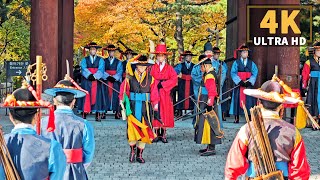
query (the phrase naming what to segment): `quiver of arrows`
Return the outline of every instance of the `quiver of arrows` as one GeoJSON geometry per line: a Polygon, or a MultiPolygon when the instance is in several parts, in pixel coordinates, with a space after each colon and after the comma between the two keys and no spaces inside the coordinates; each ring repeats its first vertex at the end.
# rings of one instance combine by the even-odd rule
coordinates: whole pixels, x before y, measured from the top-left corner
{"type": "Polygon", "coordinates": [[[8,149],[3,135],[2,130],[0,130],[0,141],[1,145],[0,150],[0,157],[1,163],[3,167],[6,180],[20,180],[20,177],[14,165],[8,149]]]}
{"type": "Polygon", "coordinates": [[[268,134],[265,127],[260,107],[256,106],[250,109],[251,119],[251,123],[247,111],[243,105],[244,109],[245,115],[249,130],[251,139],[253,143],[253,147],[249,152],[253,158],[252,159],[252,163],[254,164],[254,168],[256,176],[255,180],[284,180],[282,172],[277,170],[274,158],[273,151],[269,139],[268,134]]]}

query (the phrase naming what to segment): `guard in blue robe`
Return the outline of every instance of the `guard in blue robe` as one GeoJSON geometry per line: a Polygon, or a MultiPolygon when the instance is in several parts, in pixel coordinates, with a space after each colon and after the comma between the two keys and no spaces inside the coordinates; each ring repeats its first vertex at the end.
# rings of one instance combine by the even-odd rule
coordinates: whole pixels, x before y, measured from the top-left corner
{"type": "Polygon", "coordinates": [[[105,68],[105,63],[102,57],[96,55],[96,50],[102,47],[98,46],[93,42],[84,47],[90,51],[90,55],[82,59],[81,64],[80,62],[82,78],[81,83],[81,87],[85,90],[89,92],[86,96],[78,100],[78,111],[82,114],[84,119],[86,119],[86,114],[91,112],[96,114],[96,121],[101,121],[100,115],[104,113],[106,108],[109,103],[107,96],[106,89],[99,80],[101,80],[104,74],[105,68]]]}
{"type": "MultiPolygon", "coordinates": [[[[108,45],[105,49],[108,51],[109,57],[105,59],[105,71],[103,77],[106,83],[107,82],[109,86],[114,88],[115,90],[119,91],[122,80],[123,73],[123,69],[122,62],[115,57],[114,54],[117,49],[114,45],[108,45]]],[[[119,93],[115,91],[111,88],[107,87],[107,94],[108,94],[107,98],[109,102],[109,106],[104,110],[109,111],[114,111],[115,113],[115,119],[120,119],[121,115],[119,105],[119,93]]]]}
{"type": "Polygon", "coordinates": [[[194,66],[194,63],[191,62],[192,58],[192,56],[196,56],[190,51],[186,51],[180,56],[184,57],[185,61],[175,66],[175,70],[177,74],[179,79],[178,80],[178,102],[179,102],[185,99],[185,101],[178,104],[174,107],[180,112],[178,113],[181,117],[182,113],[182,110],[193,110],[194,108],[194,103],[191,98],[187,99],[189,96],[193,95],[193,87],[191,73],[194,66]]]}
{"type": "MultiPolygon", "coordinates": [[[[11,157],[17,171],[21,179],[28,180],[42,180],[46,179],[57,180],[63,179],[66,166],[66,158],[62,149],[61,144],[54,140],[51,140],[38,135],[34,129],[34,126],[36,122],[35,117],[37,115],[39,106],[26,106],[25,104],[30,103],[28,104],[35,103],[40,104],[26,87],[24,87],[14,91],[10,101],[8,97],[6,101],[9,105],[5,107],[9,108],[10,115],[10,119],[15,125],[14,129],[10,133],[5,135],[5,140],[11,157]],[[24,107],[20,105],[24,104],[24,107]]],[[[3,166],[1,166],[0,175],[0,179],[6,179],[5,176],[3,166]]]]}
{"type": "Polygon", "coordinates": [[[256,65],[252,60],[248,59],[248,53],[249,49],[247,46],[243,45],[237,50],[241,52],[241,57],[234,62],[231,69],[231,77],[234,83],[238,87],[233,90],[231,105],[229,113],[231,115],[235,115],[235,119],[234,123],[239,123],[239,115],[243,115],[244,113],[242,108],[241,101],[243,101],[246,106],[247,110],[256,105],[256,98],[249,96],[245,95],[242,91],[246,88],[248,88],[252,89],[255,83],[258,73],[258,69],[256,65]]]}
{"type": "MultiPolygon", "coordinates": [[[[134,56],[138,55],[137,53],[130,49],[128,49],[122,54],[126,56],[126,60],[122,61],[123,72],[122,77],[122,82],[126,77],[126,67],[129,60],[134,56]]],[[[133,67],[136,65],[133,65],[132,69],[136,69],[133,67]]]]}
{"type": "MultiPolygon", "coordinates": [[[[75,84],[72,80],[62,80],[57,83],[54,88],[45,90],[45,93],[50,95],[54,97],[54,104],[56,105],[55,116],[55,124],[56,128],[54,132],[47,132],[43,127],[41,133],[43,137],[49,138],[58,141],[62,146],[64,150],[65,154],[67,158],[67,167],[64,176],[64,180],[75,179],[79,179],[84,180],[88,179],[86,169],[92,161],[94,154],[95,146],[94,133],[92,125],[87,121],[79,117],[74,114],[72,108],[74,104],[76,98],[84,97],[85,93],[77,88],[75,84]]],[[[47,124],[47,118],[46,118],[42,120],[42,123],[47,124]]]]}

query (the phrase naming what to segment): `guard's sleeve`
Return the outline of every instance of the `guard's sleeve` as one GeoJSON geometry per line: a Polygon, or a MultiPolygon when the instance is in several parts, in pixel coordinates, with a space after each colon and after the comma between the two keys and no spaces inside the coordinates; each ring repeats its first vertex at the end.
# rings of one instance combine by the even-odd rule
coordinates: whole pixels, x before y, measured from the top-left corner
{"type": "Polygon", "coordinates": [[[174,69],[178,76],[181,72],[181,70],[182,66],[180,62],[179,64],[177,64],[174,68],[174,69]]]}
{"type": "Polygon", "coordinates": [[[118,63],[116,73],[116,74],[112,76],[117,80],[115,81],[117,81],[121,82],[122,81],[123,67],[122,63],[120,63],[122,62],[118,63]]]}
{"type": "Polygon", "coordinates": [[[83,141],[82,139],[83,145],[83,164],[85,164],[87,166],[91,163],[94,155],[95,147],[94,131],[92,126],[89,122],[85,120],[85,125],[83,133],[83,141]]]}
{"type": "Polygon", "coordinates": [[[236,60],[233,64],[230,72],[231,76],[232,79],[235,84],[238,85],[241,80],[239,76],[238,75],[238,66],[236,62],[236,60]]]}
{"type": "Polygon", "coordinates": [[[98,70],[94,75],[94,77],[97,79],[101,79],[103,77],[105,70],[105,62],[102,57],[101,59],[100,57],[99,62],[98,70]]]}
{"type": "Polygon", "coordinates": [[[247,170],[249,166],[248,159],[247,161],[246,155],[248,147],[248,137],[246,131],[246,125],[242,126],[233,142],[228,154],[225,169],[225,180],[236,180],[238,176],[244,174],[247,170]]]}
{"type": "Polygon", "coordinates": [[[159,104],[158,103],[160,100],[159,92],[157,86],[157,84],[154,78],[152,77],[151,87],[150,98],[151,102],[154,107],[155,104],[159,104]]]}
{"type": "Polygon", "coordinates": [[[211,74],[207,74],[209,75],[206,75],[204,82],[204,84],[208,92],[208,98],[214,100],[214,99],[217,95],[217,89],[215,79],[213,75],[211,74]]]}
{"type": "Polygon", "coordinates": [[[169,92],[170,92],[172,88],[173,88],[177,85],[178,79],[177,75],[172,66],[168,65],[166,65],[167,71],[167,72],[169,75],[169,79],[162,82],[161,83],[162,87],[163,86],[164,91],[169,92]]]}
{"type": "Polygon", "coordinates": [[[310,62],[311,61],[307,60],[304,65],[302,72],[302,78],[303,88],[306,88],[307,86],[307,84],[309,80],[310,76],[310,62]]]}
{"type": "Polygon", "coordinates": [[[203,74],[200,69],[200,65],[195,65],[192,69],[191,74],[192,80],[194,85],[196,85],[200,86],[200,85],[202,78],[203,74]]]}
{"type": "Polygon", "coordinates": [[[63,151],[61,144],[54,140],[51,140],[50,154],[49,157],[49,166],[48,168],[50,176],[50,179],[54,180],[63,179],[66,167],[66,157],[63,151]]]}
{"type": "Polygon", "coordinates": [[[250,78],[247,80],[253,85],[254,85],[256,81],[256,79],[258,75],[258,69],[255,63],[253,61],[252,63],[251,75],[250,78]]]}
{"type": "MultiPolygon", "coordinates": [[[[4,171],[3,165],[0,163],[0,179],[5,180],[6,179],[6,176],[5,176],[5,171],[4,171]]],[[[1,157],[0,160],[1,160],[1,157]]],[[[0,162],[1,162],[1,161],[0,162]]]]}
{"type": "Polygon", "coordinates": [[[130,95],[130,91],[129,93],[130,88],[130,84],[128,83],[128,79],[126,79],[121,83],[120,87],[119,100],[123,100],[124,94],[125,92],[129,98],[130,95]],[[126,88],[126,89],[123,88],[127,87],[126,88]]]}
{"type": "Polygon", "coordinates": [[[310,176],[310,167],[307,160],[305,146],[304,142],[300,133],[297,128],[296,131],[296,135],[294,148],[292,152],[291,153],[291,159],[288,164],[289,177],[287,178],[294,180],[308,180],[310,176]]]}
{"type": "Polygon", "coordinates": [[[222,72],[221,87],[222,87],[226,79],[227,74],[228,70],[228,68],[225,62],[221,62],[222,64],[222,72]]]}
{"type": "Polygon", "coordinates": [[[85,78],[89,78],[87,77],[91,74],[93,74],[88,70],[87,65],[86,60],[87,59],[83,58],[80,63],[82,77],[83,75],[85,78]]]}

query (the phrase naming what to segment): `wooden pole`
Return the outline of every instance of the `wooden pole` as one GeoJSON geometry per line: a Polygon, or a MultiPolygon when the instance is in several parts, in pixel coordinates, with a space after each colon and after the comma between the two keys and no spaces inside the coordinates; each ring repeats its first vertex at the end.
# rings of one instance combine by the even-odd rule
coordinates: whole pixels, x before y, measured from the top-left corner
{"type": "MultiPolygon", "coordinates": [[[[41,72],[42,66],[42,56],[36,56],[36,89],[37,95],[41,100],[42,88],[42,70],[41,72]]],[[[41,110],[40,108],[39,113],[36,120],[37,122],[36,128],[37,134],[41,135],[40,134],[41,122],[41,110]]]]}

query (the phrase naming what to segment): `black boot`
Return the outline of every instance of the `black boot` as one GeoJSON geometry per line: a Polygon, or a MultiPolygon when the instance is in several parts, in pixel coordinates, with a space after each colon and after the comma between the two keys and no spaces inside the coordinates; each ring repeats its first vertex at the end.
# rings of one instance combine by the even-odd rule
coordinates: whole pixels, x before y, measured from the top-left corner
{"type": "Polygon", "coordinates": [[[136,154],[135,153],[136,149],[136,145],[134,144],[135,145],[130,145],[131,151],[129,157],[129,162],[131,162],[131,163],[135,161],[135,158],[136,154]]]}
{"type": "Polygon", "coordinates": [[[222,114],[222,121],[226,121],[226,116],[224,111],[222,114]]]}
{"type": "Polygon", "coordinates": [[[120,119],[121,117],[121,112],[116,111],[115,114],[115,119],[120,119]]]}
{"type": "Polygon", "coordinates": [[[82,112],[81,114],[83,119],[86,119],[87,115],[85,112],[82,112]]]}
{"type": "Polygon", "coordinates": [[[234,123],[239,123],[239,115],[235,115],[235,119],[234,123]]]}
{"type": "Polygon", "coordinates": [[[95,116],[95,120],[98,122],[101,122],[100,115],[100,113],[96,112],[95,116]]]}
{"type": "Polygon", "coordinates": [[[159,129],[155,129],[155,133],[157,136],[158,137],[154,138],[152,142],[155,143],[159,141],[159,129]]]}
{"type": "Polygon", "coordinates": [[[106,113],[101,113],[101,119],[106,119],[106,113]]]}
{"type": "Polygon", "coordinates": [[[142,156],[144,149],[142,149],[138,147],[137,148],[137,155],[136,160],[140,163],[145,163],[145,161],[142,156]]]}
{"type": "Polygon", "coordinates": [[[164,143],[168,143],[168,141],[166,137],[166,129],[161,128],[160,133],[160,138],[161,136],[160,140],[164,143]]]}
{"type": "Polygon", "coordinates": [[[216,154],[215,147],[215,145],[213,145],[209,144],[207,150],[200,155],[203,156],[211,156],[216,154]]]}
{"type": "Polygon", "coordinates": [[[208,145],[205,149],[203,149],[199,150],[199,153],[203,153],[207,151],[209,147],[208,145]]]}

